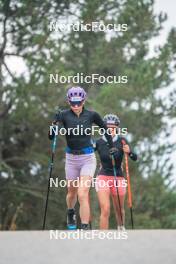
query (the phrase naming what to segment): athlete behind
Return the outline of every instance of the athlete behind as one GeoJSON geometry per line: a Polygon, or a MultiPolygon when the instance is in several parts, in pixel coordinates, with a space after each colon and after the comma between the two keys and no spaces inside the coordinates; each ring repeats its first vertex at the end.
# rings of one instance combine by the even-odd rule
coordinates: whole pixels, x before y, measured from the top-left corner
{"type": "Polygon", "coordinates": [[[125,222],[125,218],[124,203],[126,191],[126,181],[123,174],[122,167],[122,162],[124,153],[128,153],[130,158],[135,161],[137,160],[137,155],[133,152],[132,152],[131,148],[127,142],[127,140],[122,137],[118,135],[117,130],[120,124],[120,120],[115,114],[109,114],[104,117],[104,121],[108,128],[112,137],[114,146],[118,150],[114,154],[117,179],[116,183],[115,178],[112,162],[111,156],[109,154],[107,140],[104,136],[96,141],[95,146],[100,158],[101,164],[100,170],[99,170],[96,182],[96,189],[98,197],[101,212],[100,219],[100,229],[109,229],[110,201],[110,195],[111,195],[117,223],[117,228],[120,230],[125,230],[124,226],[125,222]],[[117,186],[120,199],[120,209],[119,204],[117,197],[117,186]],[[122,144],[122,140],[125,140],[126,144],[124,145],[122,144]]]}
{"type": "MultiPolygon", "coordinates": [[[[92,142],[91,137],[91,133],[85,133],[88,131],[90,132],[93,124],[97,124],[100,128],[104,128],[106,132],[105,137],[109,145],[109,150],[107,145],[107,151],[112,153],[116,150],[113,147],[112,137],[107,133],[107,127],[98,113],[85,109],[84,105],[86,97],[86,93],[83,88],[79,87],[73,87],[68,90],[67,94],[67,98],[69,109],[61,111],[58,115],[56,115],[53,124],[61,124],[69,133],[66,134],[67,147],[66,148],[66,155],[65,170],[67,182],[67,191],[66,201],[68,209],[67,212],[67,225],[69,229],[76,229],[76,223],[75,206],[78,197],[80,207],[81,229],[88,229],[89,227],[90,214],[89,197],[89,192],[90,186],[86,183],[91,182],[94,175],[96,167],[96,159],[92,142]],[[76,128],[77,126],[82,127],[82,133],[74,134],[72,129],[76,128]],[[74,183],[76,180],[80,181],[77,188],[74,183]]],[[[54,133],[48,137],[53,140],[54,133]]]]}

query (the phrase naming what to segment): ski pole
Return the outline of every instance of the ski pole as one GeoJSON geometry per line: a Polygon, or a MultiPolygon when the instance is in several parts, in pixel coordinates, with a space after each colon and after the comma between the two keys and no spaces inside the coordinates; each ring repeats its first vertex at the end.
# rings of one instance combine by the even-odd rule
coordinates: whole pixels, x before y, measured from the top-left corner
{"type": "Polygon", "coordinates": [[[52,144],[52,150],[50,163],[49,170],[49,175],[48,182],[47,195],[46,199],[45,208],[43,222],[43,231],[45,228],[46,219],[48,204],[49,197],[50,187],[50,180],[52,173],[54,162],[55,151],[56,147],[57,139],[56,133],[54,133],[54,138],[52,144]]]}
{"type": "MultiPolygon", "coordinates": [[[[132,229],[134,229],[133,215],[132,202],[132,197],[131,186],[130,179],[129,170],[128,159],[128,155],[129,154],[125,153],[125,157],[126,173],[127,182],[128,194],[128,206],[130,209],[131,221],[132,229]]],[[[126,144],[125,140],[122,140],[122,144],[124,145],[126,144]]]]}
{"type": "MultiPolygon", "coordinates": [[[[115,182],[118,184],[117,178],[117,174],[115,164],[115,159],[113,153],[111,156],[112,160],[112,164],[115,178],[115,182]]],[[[120,198],[119,194],[118,185],[116,186],[117,192],[118,201],[120,213],[121,223],[123,226],[123,221],[121,207],[120,198]]]]}

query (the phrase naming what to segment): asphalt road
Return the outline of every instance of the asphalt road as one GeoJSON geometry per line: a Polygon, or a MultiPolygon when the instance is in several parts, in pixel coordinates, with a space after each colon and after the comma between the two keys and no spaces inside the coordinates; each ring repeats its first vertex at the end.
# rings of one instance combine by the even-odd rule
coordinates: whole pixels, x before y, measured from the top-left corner
{"type": "Polygon", "coordinates": [[[110,264],[114,263],[119,264],[163,264],[176,264],[176,230],[135,230],[120,234],[111,230],[110,233],[103,233],[95,230],[93,235],[90,231],[79,233],[64,231],[55,231],[51,232],[47,231],[4,231],[0,232],[0,264],[60,264],[65,263],[72,264],[87,263],[92,264],[97,263],[106,264],[110,264]]]}

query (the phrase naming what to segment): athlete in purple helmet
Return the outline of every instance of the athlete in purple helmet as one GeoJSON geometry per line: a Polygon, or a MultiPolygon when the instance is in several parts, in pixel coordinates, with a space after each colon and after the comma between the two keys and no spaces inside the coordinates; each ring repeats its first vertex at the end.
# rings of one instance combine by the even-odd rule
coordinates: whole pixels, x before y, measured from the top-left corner
{"type": "MultiPolygon", "coordinates": [[[[112,137],[107,133],[107,127],[98,113],[85,109],[84,105],[86,97],[86,93],[83,88],[79,87],[73,87],[68,90],[67,95],[67,100],[69,105],[69,109],[61,111],[58,115],[56,115],[54,123],[58,123],[62,125],[66,130],[71,132],[67,133],[66,136],[67,145],[66,150],[66,155],[65,170],[67,182],[67,188],[68,190],[66,200],[68,209],[67,214],[67,225],[70,230],[76,228],[76,224],[75,205],[78,199],[80,206],[81,229],[88,229],[89,227],[90,214],[89,197],[89,192],[91,180],[94,175],[96,167],[96,159],[90,133],[93,123],[104,129],[106,138],[109,144],[110,151],[113,152],[114,148],[113,147],[112,137]],[[73,129],[77,127],[77,126],[82,127],[82,132],[75,134],[73,133],[73,129]],[[75,185],[76,180],[79,184],[75,185]]],[[[50,139],[52,139],[54,135],[50,135],[50,139]]]]}

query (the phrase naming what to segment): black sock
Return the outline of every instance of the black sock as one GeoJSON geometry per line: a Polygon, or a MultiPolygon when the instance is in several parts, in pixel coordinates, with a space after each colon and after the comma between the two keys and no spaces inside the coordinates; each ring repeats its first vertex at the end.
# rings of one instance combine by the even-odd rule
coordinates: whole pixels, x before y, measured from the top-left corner
{"type": "Polygon", "coordinates": [[[88,229],[89,225],[90,224],[81,223],[81,228],[84,229],[88,229]]]}
{"type": "Polygon", "coordinates": [[[67,210],[69,214],[75,213],[75,209],[73,208],[71,209],[69,209],[67,210]]]}

